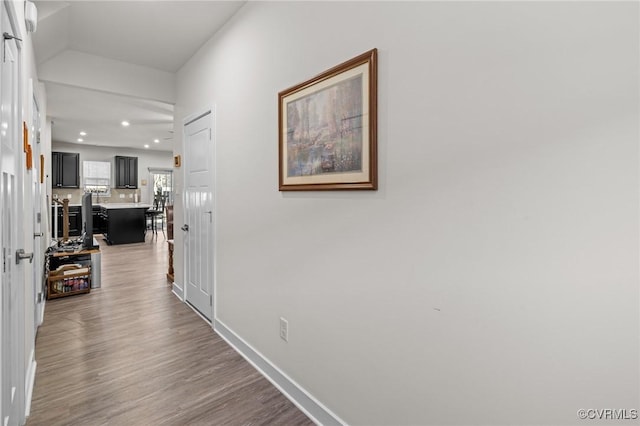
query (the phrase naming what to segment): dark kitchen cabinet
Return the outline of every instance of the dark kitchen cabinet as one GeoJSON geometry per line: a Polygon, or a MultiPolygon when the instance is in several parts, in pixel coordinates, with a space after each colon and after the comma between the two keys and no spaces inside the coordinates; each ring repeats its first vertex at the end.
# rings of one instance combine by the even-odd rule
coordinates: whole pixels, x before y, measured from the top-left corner
{"type": "MultiPolygon", "coordinates": [[[[82,231],[82,221],[81,206],[69,206],[69,237],[80,236],[82,231]]],[[[57,210],[58,210],[58,214],[57,227],[58,231],[57,235],[58,239],[63,237],[63,209],[60,205],[57,210]]],[[[54,208],[52,207],[52,217],[54,217],[54,208]]]]}
{"type": "Polygon", "coordinates": [[[138,157],[115,156],[115,172],[116,188],[123,189],[134,189],[138,187],[138,157]]]}
{"type": "Polygon", "coordinates": [[[52,188],[79,188],[79,153],[57,152],[52,152],[52,188]]]}
{"type": "Polygon", "coordinates": [[[99,214],[100,234],[106,234],[108,229],[108,216],[107,209],[103,207],[100,207],[99,214]]]}
{"type": "Polygon", "coordinates": [[[103,210],[105,231],[103,235],[108,244],[112,245],[145,242],[146,221],[145,217],[146,207],[126,208],[115,208],[107,208],[103,210]]]}
{"type": "Polygon", "coordinates": [[[92,206],[92,216],[93,234],[102,234],[103,232],[103,228],[101,211],[101,207],[99,206],[92,206]]]}

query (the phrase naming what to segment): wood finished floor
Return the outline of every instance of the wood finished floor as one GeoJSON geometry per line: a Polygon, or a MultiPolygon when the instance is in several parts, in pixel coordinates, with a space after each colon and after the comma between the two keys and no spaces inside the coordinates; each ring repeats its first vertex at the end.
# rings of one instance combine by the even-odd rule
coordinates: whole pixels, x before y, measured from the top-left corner
{"type": "Polygon", "coordinates": [[[212,328],[173,295],[166,279],[167,261],[167,245],[161,234],[157,240],[136,244],[108,246],[101,241],[102,259],[102,287],[87,294],[47,301],[44,322],[38,332],[36,344],[37,373],[28,426],[48,425],[313,425],[311,421],[214,332],[212,328]]]}

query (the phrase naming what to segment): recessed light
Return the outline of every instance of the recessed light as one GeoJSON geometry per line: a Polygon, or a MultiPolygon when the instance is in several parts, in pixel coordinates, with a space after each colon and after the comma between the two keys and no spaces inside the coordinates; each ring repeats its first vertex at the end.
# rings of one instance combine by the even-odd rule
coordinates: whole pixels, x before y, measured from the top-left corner
{"type": "Polygon", "coordinates": [[[80,136],[86,136],[87,134],[86,132],[82,131],[79,132],[80,136]]]}
{"type": "Polygon", "coordinates": [[[144,148],[149,148],[149,146],[150,145],[146,144],[145,143],[144,148]]]}
{"type": "Polygon", "coordinates": [[[127,121],[122,121],[121,124],[122,126],[127,127],[131,124],[127,121]]]}
{"type": "Polygon", "coordinates": [[[154,139],[154,143],[159,143],[160,142],[159,139],[154,139]]]}
{"type": "Polygon", "coordinates": [[[78,138],[77,141],[78,142],[82,142],[85,141],[81,138],[78,138]]]}

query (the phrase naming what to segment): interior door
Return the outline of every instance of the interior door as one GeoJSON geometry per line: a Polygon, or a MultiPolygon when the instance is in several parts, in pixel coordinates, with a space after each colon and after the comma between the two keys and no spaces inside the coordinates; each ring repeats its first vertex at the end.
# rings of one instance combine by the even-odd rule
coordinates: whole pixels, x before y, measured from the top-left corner
{"type": "Polygon", "coordinates": [[[13,425],[22,424],[24,419],[24,390],[25,386],[24,337],[25,311],[24,297],[25,283],[23,262],[17,262],[19,244],[24,243],[23,222],[18,208],[20,201],[19,192],[22,186],[22,171],[20,164],[22,141],[22,130],[20,125],[18,104],[19,94],[19,50],[15,39],[9,37],[14,33],[9,17],[7,2],[3,2],[2,9],[1,32],[10,35],[2,37],[2,64],[0,70],[1,89],[0,94],[1,103],[0,120],[0,240],[2,244],[2,268],[0,278],[1,317],[0,338],[1,345],[0,354],[1,373],[0,374],[1,418],[4,425],[13,425]]]}
{"type": "Polygon", "coordinates": [[[32,99],[32,121],[29,135],[31,145],[33,149],[33,157],[35,161],[34,170],[32,174],[33,220],[34,256],[33,263],[34,267],[33,276],[34,314],[34,336],[37,328],[42,322],[43,318],[44,302],[44,255],[46,248],[46,242],[44,237],[45,229],[43,224],[47,222],[43,216],[47,211],[45,206],[44,212],[42,207],[43,200],[42,195],[43,183],[41,183],[41,171],[39,165],[41,150],[39,135],[40,135],[40,126],[39,107],[35,94],[32,99]]]}
{"type": "Polygon", "coordinates": [[[184,131],[185,151],[185,228],[185,280],[185,300],[210,321],[213,317],[214,237],[214,220],[213,177],[214,151],[212,133],[212,112],[209,111],[192,120],[185,123],[184,131]]]}

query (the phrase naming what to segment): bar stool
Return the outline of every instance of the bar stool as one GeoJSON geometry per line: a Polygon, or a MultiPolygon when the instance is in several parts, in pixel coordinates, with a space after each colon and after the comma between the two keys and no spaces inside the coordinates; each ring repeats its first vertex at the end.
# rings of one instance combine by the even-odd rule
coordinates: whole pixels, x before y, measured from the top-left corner
{"type": "Polygon", "coordinates": [[[145,213],[145,217],[147,221],[147,225],[145,230],[145,234],[147,229],[151,229],[152,232],[157,235],[157,223],[159,218],[161,221],[161,229],[163,234],[166,240],[166,235],[164,229],[164,217],[165,203],[166,197],[157,194],[154,198],[154,205],[153,209],[148,209],[145,213]]]}

